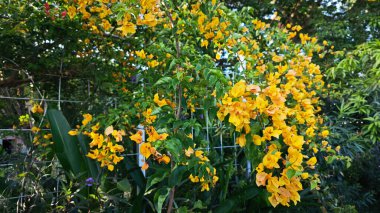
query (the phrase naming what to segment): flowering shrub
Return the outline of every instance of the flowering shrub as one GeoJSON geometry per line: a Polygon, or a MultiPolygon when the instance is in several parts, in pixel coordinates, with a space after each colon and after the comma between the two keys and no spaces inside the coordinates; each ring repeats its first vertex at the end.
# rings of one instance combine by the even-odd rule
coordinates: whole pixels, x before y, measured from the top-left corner
{"type": "MultiPolygon", "coordinates": [[[[115,110],[109,110],[107,116],[96,115],[97,124],[89,113],[83,115],[82,125],[68,133],[73,136],[82,133],[90,138],[88,157],[95,160],[112,172],[117,164],[123,159],[122,155],[133,142],[139,145],[139,151],[145,158],[142,170],[160,167],[168,168],[164,177],[177,174],[185,175],[190,182],[198,184],[200,191],[210,191],[218,182],[220,175],[214,166],[201,132],[208,124],[216,126],[218,122],[207,113],[199,113],[200,110],[216,115],[222,126],[237,135],[236,143],[243,148],[247,158],[256,168],[256,186],[264,186],[269,193],[268,199],[272,206],[296,204],[301,200],[299,192],[310,185],[312,189],[318,188],[318,177],[316,152],[326,151],[331,155],[337,154],[327,142],[329,131],[323,127],[318,96],[325,91],[322,73],[317,65],[313,63],[313,57],[324,57],[324,46],[318,44],[318,40],[300,32],[302,27],[289,25],[282,26],[277,22],[280,18],[275,14],[267,21],[259,20],[249,15],[249,10],[233,12],[217,1],[164,1],[152,0],[130,1],[85,1],[79,0],[66,2],[61,8],[66,8],[69,20],[79,22],[99,40],[111,39],[103,43],[83,37],[88,49],[95,48],[100,52],[113,51],[115,56],[111,61],[117,71],[106,74],[112,77],[112,88],[122,104],[115,110]],[[144,131],[148,139],[143,140],[144,131]]],[[[175,189],[182,181],[177,179],[174,184],[166,186],[165,191],[158,191],[158,196],[164,196],[156,207],[159,212],[168,195],[168,213],[173,207],[175,189]]],[[[78,52],[78,57],[86,57],[78,52]]]]}

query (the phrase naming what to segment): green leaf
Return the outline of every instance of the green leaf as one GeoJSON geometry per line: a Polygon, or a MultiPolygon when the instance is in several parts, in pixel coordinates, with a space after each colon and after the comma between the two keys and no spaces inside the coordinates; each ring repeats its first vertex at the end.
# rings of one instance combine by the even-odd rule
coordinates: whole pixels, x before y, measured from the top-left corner
{"type": "Polygon", "coordinates": [[[182,166],[179,166],[175,168],[174,169],[170,175],[169,178],[169,186],[173,187],[180,183],[182,181],[182,177],[183,175],[186,171],[186,167],[182,166]]]}
{"type": "Polygon", "coordinates": [[[166,84],[171,85],[172,78],[170,77],[163,77],[159,79],[154,85],[154,87],[155,87],[162,84],[166,84]]]}
{"type": "Polygon", "coordinates": [[[85,156],[89,151],[89,138],[81,134],[80,133],[77,137],[80,147],[82,155],[83,156],[84,156],[86,166],[90,176],[94,178],[97,177],[100,171],[99,163],[85,156]]]}
{"type": "Polygon", "coordinates": [[[286,174],[289,179],[291,179],[296,173],[296,171],[291,169],[287,170],[286,174]]]}
{"type": "Polygon", "coordinates": [[[80,172],[84,171],[83,156],[81,156],[79,149],[78,142],[75,137],[70,136],[68,133],[71,129],[67,121],[62,112],[54,109],[48,109],[47,112],[48,119],[51,126],[51,130],[53,137],[54,142],[53,147],[55,153],[63,168],[67,172],[72,172],[76,177],[80,172]]]}
{"type": "Polygon", "coordinates": [[[314,181],[311,181],[311,190],[315,189],[317,186],[318,185],[316,180],[312,180],[314,181]]]}
{"type": "Polygon", "coordinates": [[[169,71],[172,70],[175,65],[176,65],[177,61],[175,58],[171,61],[171,62],[169,66],[169,71]]]}
{"type": "Polygon", "coordinates": [[[246,187],[238,191],[229,198],[222,203],[221,204],[214,212],[219,213],[234,212],[236,209],[236,207],[245,202],[255,197],[259,194],[258,188],[256,186],[252,185],[247,187],[246,187]]]}
{"type": "Polygon", "coordinates": [[[146,186],[146,191],[150,189],[153,185],[160,182],[167,177],[168,173],[167,171],[163,170],[156,170],[156,172],[148,178],[146,186]]]}
{"type": "Polygon", "coordinates": [[[196,209],[203,209],[206,207],[204,206],[203,205],[203,204],[201,200],[197,200],[194,204],[193,208],[196,209]]]}
{"type": "MultiPolygon", "coordinates": [[[[169,150],[172,153],[180,153],[182,149],[182,144],[180,140],[176,138],[173,138],[165,142],[165,148],[169,150]]],[[[172,156],[178,158],[178,156],[174,156],[176,155],[172,156]]]]}
{"type": "Polygon", "coordinates": [[[157,212],[162,212],[162,208],[163,204],[164,203],[166,199],[169,194],[170,190],[170,188],[162,188],[160,189],[155,193],[154,200],[155,207],[157,212]]]}
{"type": "Polygon", "coordinates": [[[118,182],[117,183],[117,188],[122,191],[125,192],[130,192],[131,190],[131,186],[128,179],[126,178],[124,178],[124,179],[118,182]]]}
{"type": "Polygon", "coordinates": [[[125,157],[123,160],[123,162],[127,170],[126,172],[132,177],[132,179],[136,185],[141,189],[139,190],[145,191],[146,184],[146,180],[144,176],[141,171],[140,167],[137,165],[136,160],[131,157],[125,157]]]}

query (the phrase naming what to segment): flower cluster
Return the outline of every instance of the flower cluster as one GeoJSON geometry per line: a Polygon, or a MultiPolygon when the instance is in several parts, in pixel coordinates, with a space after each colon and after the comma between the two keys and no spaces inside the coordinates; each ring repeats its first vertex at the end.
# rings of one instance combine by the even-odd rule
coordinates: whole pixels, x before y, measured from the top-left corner
{"type": "Polygon", "coordinates": [[[21,126],[29,124],[30,118],[29,114],[24,114],[26,115],[21,115],[19,118],[19,123],[21,126]]]}
{"type": "MultiPolygon", "coordinates": [[[[229,122],[238,134],[236,143],[244,148],[249,142],[263,149],[262,162],[257,165],[256,182],[258,186],[265,186],[270,195],[268,199],[273,206],[281,205],[288,206],[291,201],[295,204],[300,201],[299,191],[303,189],[301,180],[306,179],[311,182],[319,182],[318,175],[309,175],[315,167],[318,159],[313,156],[322,146],[322,139],[328,136],[327,129],[318,135],[319,127],[324,120],[316,115],[320,110],[317,93],[322,90],[324,84],[319,66],[311,62],[313,52],[321,52],[321,48],[317,43],[317,39],[300,33],[301,45],[306,49],[302,51],[290,41],[284,41],[281,48],[273,51],[269,45],[274,39],[270,37],[260,37],[256,40],[252,39],[247,24],[247,29],[242,29],[245,35],[238,40],[233,41],[234,38],[226,38],[226,49],[232,49],[239,42],[251,47],[239,50],[229,58],[235,57],[239,60],[245,59],[245,64],[241,66],[247,76],[252,76],[249,84],[244,80],[239,81],[231,87],[218,104],[219,109],[217,113],[219,120],[224,121],[227,117],[229,122]],[[261,127],[261,129],[251,129],[253,125],[261,127]]],[[[281,31],[288,39],[294,38],[301,29],[298,25],[293,27],[289,25],[281,31]]],[[[252,28],[259,33],[265,30],[272,30],[268,24],[258,20],[252,20],[252,28]]]]}
{"type": "Polygon", "coordinates": [[[34,136],[33,139],[33,144],[36,146],[40,146],[45,147],[50,145],[54,143],[52,140],[52,134],[50,133],[46,133],[39,128],[40,127],[34,126],[33,126],[31,130],[34,136]]]}
{"type": "Polygon", "coordinates": [[[83,20],[88,22],[83,26],[89,29],[96,34],[103,34],[106,32],[111,32],[115,27],[121,36],[127,36],[135,33],[137,26],[142,26],[155,27],[161,20],[163,13],[158,5],[158,1],[154,0],[140,0],[138,3],[125,1],[122,3],[127,5],[125,6],[138,8],[140,9],[135,11],[131,10],[124,10],[121,12],[116,13],[112,9],[120,4],[120,2],[115,0],[105,0],[101,1],[87,0],[79,0],[67,7],[67,14],[71,20],[78,16],[83,20]],[[116,17],[122,17],[117,19],[116,23],[115,21],[116,17]],[[115,22],[117,26],[113,26],[115,22]]]}
{"type": "MultiPolygon", "coordinates": [[[[160,141],[165,141],[169,135],[166,133],[159,134],[153,126],[147,126],[145,130],[148,136],[147,141],[143,143],[142,133],[141,129],[134,134],[130,136],[130,139],[138,144],[141,144],[139,152],[147,159],[151,156],[160,163],[162,162],[166,164],[170,163],[170,157],[165,154],[162,154],[158,152],[154,146],[155,142],[160,141]]],[[[145,170],[149,168],[149,164],[145,161],[143,166],[142,169],[145,170]]]]}
{"type": "MultiPolygon", "coordinates": [[[[293,59],[289,64],[283,65],[274,73],[268,73],[265,78],[266,87],[251,84],[247,85],[245,81],[241,80],[232,87],[228,94],[226,94],[219,105],[218,118],[223,121],[228,115],[228,120],[240,134],[236,141],[243,148],[247,142],[247,138],[250,138],[255,145],[265,145],[267,150],[265,155],[257,168],[256,182],[258,186],[266,186],[267,190],[271,193],[269,200],[274,207],[280,204],[288,206],[290,200],[296,204],[300,199],[298,191],[303,189],[300,181],[302,173],[307,179],[308,173],[304,173],[305,166],[313,170],[317,160],[313,157],[306,161],[306,157],[302,152],[305,148],[309,149],[318,147],[310,142],[315,139],[315,132],[318,128],[318,122],[320,119],[315,114],[320,110],[314,106],[317,102],[316,93],[312,91],[308,91],[309,85],[323,85],[320,78],[309,79],[303,71],[311,72],[316,76],[320,75],[318,68],[309,62],[309,60],[300,58],[299,61],[293,59]],[[257,122],[263,127],[262,131],[252,133],[250,126],[253,122],[257,122]],[[274,175],[276,170],[281,170],[279,177],[274,175]],[[286,71],[282,70],[284,66],[286,66],[286,71]]],[[[324,130],[322,136],[327,137],[328,131],[324,130]]],[[[260,85],[265,85],[262,81],[260,85]]]]}
{"type": "Polygon", "coordinates": [[[219,178],[216,174],[216,169],[212,167],[205,165],[206,162],[209,162],[209,160],[202,150],[198,150],[194,151],[195,150],[191,147],[187,147],[189,148],[185,150],[185,155],[189,158],[196,158],[197,161],[200,166],[195,168],[197,169],[196,173],[200,175],[190,174],[189,178],[191,182],[196,183],[200,182],[201,186],[201,191],[209,191],[210,189],[210,184],[213,188],[217,182],[218,182],[219,178]],[[201,170],[205,170],[207,172],[205,172],[201,170]]]}
{"type": "Polygon", "coordinates": [[[44,111],[44,110],[41,106],[40,104],[33,104],[33,107],[31,108],[31,112],[34,113],[42,114],[44,111]]]}
{"type": "Polygon", "coordinates": [[[107,166],[108,171],[113,171],[115,165],[125,158],[120,154],[124,152],[124,147],[120,144],[123,138],[126,134],[124,130],[117,130],[112,127],[114,126],[109,126],[105,129],[104,134],[99,132],[100,124],[98,123],[90,127],[89,128],[89,124],[92,120],[92,115],[88,114],[84,114],[81,127],[77,129],[71,130],[68,134],[73,136],[79,134],[80,131],[85,135],[87,135],[91,140],[90,144],[89,142],[90,150],[88,154],[87,152],[87,157],[99,161],[101,167],[107,166]],[[86,131],[87,129],[91,129],[91,131],[86,131]]]}

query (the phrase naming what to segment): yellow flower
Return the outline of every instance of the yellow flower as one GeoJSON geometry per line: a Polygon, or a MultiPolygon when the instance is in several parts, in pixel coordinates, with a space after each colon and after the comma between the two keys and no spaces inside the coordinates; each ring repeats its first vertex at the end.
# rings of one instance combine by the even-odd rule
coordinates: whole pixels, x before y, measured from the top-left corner
{"type": "Polygon", "coordinates": [[[133,23],[129,22],[125,23],[120,27],[116,29],[120,31],[121,31],[122,36],[127,36],[129,34],[134,34],[136,31],[136,27],[133,23]]]}
{"type": "Polygon", "coordinates": [[[113,161],[111,161],[115,164],[119,163],[120,161],[124,159],[124,157],[120,156],[122,157],[119,157],[114,154],[113,157],[113,161]]]}
{"type": "Polygon", "coordinates": [[[167,105],[167,103],[165,99],[160,100],[159,97],[158,93],[157,92],[154,96],[154,102],[160,107],[167,105]]]}
{"type": "Polygon", "coordinates": [[[143,111],[143,115],[146,119],[146,122],[149,124],[153,123],[156,119],[158,117],[154,115],[151,115],[152,111],[151,107],[150,109],[149,107],[144,113],[143,111]]]}
{"type": "Polygon", "coordinates": [[[157,159],[159,163],[163,162],[163,163],[167,164],[171,161],[170,160],[169,156],[168,156],[164,154],[163,155],[163,156],[159,158],[157,158],[157,159]]]}
{"type": "Polygon", "coordinates": [[[292,136],[291,139],[292,143],[290,144],[288,144],[295,148],[299,150],[301,150],[304,143],[304,137],[302,136],[292,136]]]}
{"type": "Polygon", "coordinates": [[[84,120],[82,122],[83,126],[86,126],[92,119],[92,115],[88,114],[84,114],[83,116],[84,120]]]}
{"type": "Polygon", "coordinates": [[[195,152],[195,156],[199,158],[200,157],[203,155],[203,151],[201,150],[196,150],[195,152]]]}
{"type": "Polygon", "coordinates": [[[97,124],[91,127],[92,131],[94,132],[98,131],[100,127],[100,123],[98,122],[97,124]]]}
{"type": "Polygon", "coordinates": [[[202,183],[202,186],[201,191],[209,191],[210,190],[209,185],[208,183],[202,183]]]}
{"type": "Polygon", "coordinates": [[[264,172],[260,172],[256,174],[256,182],[257,186],[266,186],[266,182],[267,180],[271,175],[272,174],[268,174],[264,172]]]}
{"type": "Polygon", "coordinates": [[[289,146],[288,151],[287,161],[291,164],[289,168],[290,168],[296,171],[302,171],[303,167],[302,166],[303,159],[304,157],[302,153],[298,150],[292,147],[290,147],[289,146]]]}
{"type": "Polygon", "coordinates": [[[321,132],[321,136],[324,138],[328,137],[329,133],[329,131],[328,130],[324,130],[321,132]]]}
{"type": "Polygon", "coordinates": [[[144,162],[143,166],[140,168],[143,170],[147,170],[149,168],[149,164],[145,162],[144,162]]]}
{"type": "MultiPolygon", "coordinates": [[[[201,45],[201,47],[206,47],[207,48],[209,44],[208,40],[202,40],[201,45]]],[[[219,56],[219,58],[218,61],[220,58],[219,56]]]]}
{"type": "Polygon", "coordinates": [[[31,110],[32,113],[37,113],[42,114],[44,111],[40,105],[38,104],[34,104],[31,110]]]}
{"type": "Polygon", "coordinates": [[[147,63],[149,67],[153,68],[159,65],[159,62],[157,60],[154,60],[150,61],[147,63]]]}
{"type": "Polygon", "coordinates": [[[189,177],[189,178],[191,181],[191,182],[195,183],[200,181],[198,176],[193,176],[191,173],[189,177]]]}
{"type": "Polygon", "coordinates": [[[310,158],[306,163],[308,163],[306,164],[312,167],[313,166],[317,163],[317,161],[316,157],[314,157],[310,158]]]}
{"type": "Polygon", "coordinates": [[[318,149],[315,147],[314,146],[313,151],[314,153],[318,153],[318,149]]]}
{"type": "Polygon", "coordinates": [[[213,176],[212,181],[213,184],[215,185],[219,179],[219,177],[217,176],[213,176]]]}
{"type": "Polygon", "coordinates": [[[246,90],[247,91],[251,92],[251,93],[255,94],[261,91],[261,88],[259,86],[255,85],[254,85],[250,84],[252,85],[247,85],[246,90]]]}
{"type": "Polygon", "coordinates": [[[135,51],[135,54],[142,59],[145,59],[146,57],[145,51],[143,49],[139,51],[135,51]]]}
{"type": "Polygon", "coordinates": [[[278,161],[281,157],[281,152],[275,151],[271,152],[269,152],[264,156],[263,160],[263,164],[265,167],[269,169],[278,168],[280,167],[278,163],[278,161]]]}
{"type": "Polygon", "coordinates": [[[104,134],[107,136],[111,134],[112,134],[112,133],[114,130],[112,125],[110,126],[108,126],[105,130],[104,134]]]}
{"type": "Polygon", "coordinates": [[[220,60],[221,56],[222,55],[218,52],[216,55],[216,59],[219,60],[220,60]]]}
{"type": "Polygon", "coordinates": [[[307,179],[309,176],[309,174],[305,172],[306,173],[302,173],[301,175],[302,179],[307,179]]]}
{"type": "Polygon", "coordinates": [[[143,143],[140,148],[140,152],[145,158],[149,158],[149,157],[151,154],[151,148],[152,148],[150,143],[143,143]]]}
{"type": "Polygon", "coordinates": [[[271,140],[271,138],[272,136],[278,138],[279,138],[279,137],[282,132],[281,130],[275,130],[273,127],[269,126],[270,127],[266,127],[263,131],[263,138],[265,138],[267,140],[271,140]]]}
{"type": "Polygon", "coordinates": [[[239,144],[240,147],[244,147],[246,144],[246,137],[245,136],[247,135],[243,134],[241,135],[236,139],[236,143],[239,144]]]}
{"type": "Polygon", "coordinates": [[[76,130],[70,130],[68,133],[69,135],[74,136],[79,134],[78,131],[79,130],[74,129],[76,130]]]}
{"type": "Polygon", "coordinates": [[[241,80],[239,82],[234,85],[230,91],[230,95],[234,98],[241,97],[243,95],[244,95],[246,89],[246,85],[245,81],[241,80]]]}
{"type": "Polygon", "coordinates": [[[107,166],[107,167],[109,171],[113,171],[114,169],[114,165],[110,164],[108,165],[107,166]]]}
{"type": "Polygon", "coordinates": [[[40,131],[41,129],[35,126],[34,125],[31,129],[32,133],[36,133],[40,131]]]}
{"type": "Polygon", "coordinates": [[[283,61],[283,56],[279,56],[275,54],[272,58],[272,59],[274,62],[278,62],[278,63],[282,61],[283,61]]]}
{"type": "Polygon", "coordinates": [[[140,130],[135,134],[130,136],[130,139],[135,142],[139,144],[142,142],[142,134],[143,134],[141,130],[140,130]]]}
{"type": "Polygon", "coordinates": [[[93,141],[89,144],[91,148],[95,146],[97,146],[97,148],[101,148],[103,145],[104,140],[104,136],[102,134],[98,134],[93,132],[90,133],[90,137],[92,140],[93,141]]]}
{"type": "Polygon", "coordinates": [[[144,9],[152,9],[156,6],[157,2],[157,0],[141,0],[140,3],[141,3],[141,7],[144,9]]]}
{"type": "Polygon", "coordinates": [[[52,134],[48,133],[50,134],[47,134],[43,136],[45,140],[46,138],[48,140],[52,138],[52,134]]]}
{"type": "Polygon", "coordinates": [[[166,140],[166,139],[169,135],[167,133],[159,134],[157,132],[153,126],[149,126],[146,130],[149,137],[148,137],[147,141],[150,142],[154,142],[158,140],[166,140]]]}
{"type": "Polygon", "coordinates": [[[263,163],[261,163],[256,167],[256,171],[259,173],[263,172],[264,171],[264,167],[263,163]]]}
{"type": "Polygon", "coordinates": [[[112,135],[115,139],[116,141],[117,142],[123,141],[122,140],[122,136],[125,136],[126,135],[124,130],[113,130],[112,135]]]}
{"type": "Polygon", "coordinates": [[[140,25],[144,24],[149,26],[150,27],[155,27],[157,25],[157,21],[155,16],[151,13],[147,13],[149,14],[145,14],[143,19],[138,19],[138,20],[137,24],[140,25]]]}
{"type": "Polygon", "coordinates": [[[97,158],[99,154],[99,150],[97,149],[93,149],[95,150],[91,150],[86,156],[92,159],[97,159],[97,158]]]}
{"type": "Polygon", "coordinates": [[[297,34],[296,32],[289,32],[288,39],[289,40],[295,37],[297,34]]]}
{"type": "Polygon", "coordinates": [[[262,145],[260,144],[265,140],[261,139],[263,138],[258,135],[253,135],[253,140],[254,144],[260,146],[258,145],[262,145]]]}
{"type": "Polygon", "coordinates": [[[194,149],[191,147],[187,147],[189,148],[185,150],[185,154],[188,158],[189,157],[194,153],[194,149]]]}
{"type": "Polygon", "coordinates": [[[76,8],[72,6],[71,5],[68,9],[68,13],[67,13],[71,20],[72,19],[75,17],[76,13],[76,8]]]}

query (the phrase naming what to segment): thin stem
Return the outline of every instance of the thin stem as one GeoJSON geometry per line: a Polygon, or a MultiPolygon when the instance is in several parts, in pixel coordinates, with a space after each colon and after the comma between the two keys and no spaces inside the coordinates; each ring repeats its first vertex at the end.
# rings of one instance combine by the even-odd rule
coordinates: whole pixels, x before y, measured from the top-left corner
{"type": "MultiPolygon", "coordinates": [[[[182,89],[181,85],[178,85],[176,89],[177,90],[178,98],[178,102],[176,114],[176,120],[180,120],[181,119],[182,101],[181,102],[182,93],[182,89]]],[[[175,187],[174,185],[170,192],[169,199],[168,207],[167,209],[167,213],[171,213],[173,208],[175,192],[175,187]]],[[[181,52],[178,34],[175,33],[175,39],[176,57],[177,59],[180,58],[181,52]]],[[[175,23],[170,12],[168,10],[165,4],[163,3],[164,8],[165,6],[165,12],[169,19],[173,29],[175,29],[175,23]]],[[[173,161],[171,161],[171,168],[173,169],[175,165],[173,161]]],[[[179,70],[180,69],[180,65],[177,65],[177,69],[179,70]]]]}

